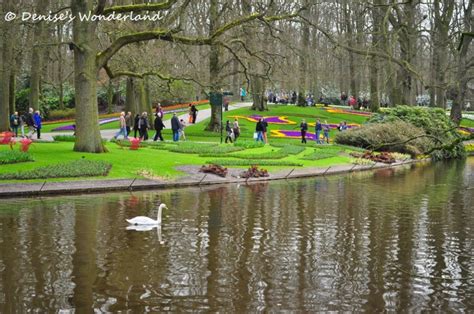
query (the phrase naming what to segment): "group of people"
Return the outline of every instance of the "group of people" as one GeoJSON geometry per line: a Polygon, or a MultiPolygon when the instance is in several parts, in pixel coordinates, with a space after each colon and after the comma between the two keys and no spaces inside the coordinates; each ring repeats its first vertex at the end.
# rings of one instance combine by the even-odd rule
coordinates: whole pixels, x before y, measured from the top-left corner
{"type": "MultiPolygon", "coordinates": [[[[131,112],[125,113],[126,112],[121,112],[119,120],[119,130],[114,137],[116,140],[119,136],[123,136],[127,140],[133,126],[134,138],[137,138],[137,132],[140,139],[145,141],[149,139],[148,131],[150,130],[151,126],[147,111],[140,114],[136,114],[133,119],[131,112]]],[[[158,104],[155,110],[154,117],[154,121],[153,125],[155,130],[155,134],[152,141],[158,141],[156,140],[164,141],[162,134],[162,130],[166,127],[163,122],[164,112],[160,104],[158,104]]],[[[184,130],[186,126],[184,119],[178,119],[176,113],[173,113],[173,117],[171,119],[171,127],[173,134],[173,141],[186,140],[185,134],[184,130]]],[[[194,105],[190,104],[189,107],[189,123],[195,123],[196,121],[198,109],[194,105]]]]}
{"type": "MultiPolygon", "coordinates": [[[[317,144],[321,144],[325,143],[329,144],[329,135],[330,127],[326,120],[323,125],[318,117],[315,126],[315,140],[317,144]],[[321,133],[323,136],[322,141],[321,138],[321,133]]],[[[304,118],[300,124],[301,138],[301,142],[303,143],[307,143],[306,136],[306,134],[308,130],[308,125],[304,118]]],[[[338,126],[337,128],[340,132],[341,131],[347,130],[348,126],[346,121],[342,121],[338,126]]]]}
{"type": "Polygon", "coordinates": [[[369,105],[370,105],[369,101],[366,97],[362,98],[360,97],[356,98],[353,94],[349,97],[343,92],[342,91],[340,98],[341,101],[343,105],[347,105],[354,109],[363,108],[368,109],[369,105]]]}
{"type": "Polygon", "coordinates": [[[267,122],[264,118],[260,118],[256,125],[256,131],[254,135],[254,139],[255,138],[257,142],[260,141],[266,144],[268,143],[267,134],[268,123],[267,122]]]}
{"type": "Polygon", "coordinates": [[[30,139],[32,138],[34,133],[38,134],[37,135],[37,139],[41,139],[42,118],[39,110],[35,111],[33,108],[29,108],[28,112],[22,115],[21,116],[18,112],[14,112],[10,117],[10,130],[14,133],[15,137],[18,137],[18,133],[20,129],[22,139],[23,138],[26,137],[30,139]],[[28,127],[28,132],[25,136],[25,127],[28,127]]]}
{"type": "Polygon", "coordinates": [[[228,143],[228,141],[231,143],[235,142],[240,135],[240,127],[237,118],[235,118],[233,123],[231,126],[230,120],[227,120],[226,123],[226,128],[225,126],[226,134],[225,143],[228,143]]]}

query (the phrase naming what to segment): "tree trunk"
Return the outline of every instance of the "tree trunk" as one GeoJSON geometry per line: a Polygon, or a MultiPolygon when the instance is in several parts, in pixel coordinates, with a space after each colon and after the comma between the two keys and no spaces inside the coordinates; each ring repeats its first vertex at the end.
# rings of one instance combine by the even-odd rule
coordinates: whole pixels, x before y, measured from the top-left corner
{"type": "Polygon", "coordinates": [[[98,112],[96,85],[98,70],[96,63],[97,45],[96,29],[97,23],[88,21],[81,21],[78,17],[79,13],[86,14],[93,11],[93,0],[73,0],[71,3],[72,14],[77,17],[73,22],[74,56],[74,76],[76,111],[76,139],[74,151],[97,153],[104,153],[106,149],[102,142],[98,120],[98,112]]]}
{"type": "MultiPolygon", "coordinates": [[[[45,22],[39,22],[35,23],[34,36],[33,42],[34,44],[32,52],[31,64],[30,77],[30,91],[29,106],[35,110],[39,110],[39,99],[41,91],[40,90],[42,69],[43,65],[43,50],[42,46],[44,38],[45,28],[46,27],[45,22]]],[[[43,14],[46,10],[48,6],[48,0],[38,0],[35,10],[39,14],[43,14]]]]}
{"type": "MultiPolygon", "coordinates": [[[[308,72],[308,67],[309,51],[308,51],[310,35],[309,25],[307,23],[303,23],[301,32],[302,34],[299,61],[299,68],[298,91],[298,95],[297,106],[305,106],[306,102],[305,95],[307,90],[308,72]]],[[[303,6],[308,8],[309,4],[308,0],[303,1],[303,6]]]]}
{"type": "Polygon", "coordinates": [[[11,69],[9,87],[10,91],[9,92],[9,110],[10,114],[15,112],[16,110],[15,98],[16,94],[16,69],[17,68],[13,67],[11,69]]]}
{"type": "Polygon", "coordinates": [[[109,82],[107,90],[107,113],[112,113],[114,91],[114,87],[111,80],[109,80],[109,82]]]}
{"type": "Polygon", "coordinates": [[[259,77],[254,75],[250,77],[252,78],[250,83],[252,99],[253,101],[252,110],[263,111],[267,111],[268,109],[267,100],[264,93],[265,89],[265,85],[263,77],[259,77]]]}
{"type": "MultiPolygon", "coordinates": [[[[356,60],[356,56],[354,52],[349,51],[349,71],[350,93],[348,96],[353,95],[356,99],[358,98],[357,75],[355,66],[356,60]]],[[[353,32],[352,21],[350,17],[350,12],[352,9],[346,1],[344,7],[344,16],[345,28],[346,32],[347,44],[351,47],[353,47],[355,43],[353,36],[353,32]]],[[[358,102],[356,105],[356,109],[358,109],[358,102]]]]}
{"type": "MultiPolygon", "coordinates": [[[[59,84],[59,109],[63,111],[65,107],[64,102],[64,92],[63,71],[62,67],[63,59],[63,55],[61,47],[61,45],[57,45],[58,62],[57,73],[57,77],[59,84]]],[[[62,27],[61,25],[57,25],[57,39],[60,43],[62,40],[62,27]]]]}
{"type": "MultiPolygon", "coordinates": [[[[377,57],[373,56],[372,55],[369,67],[370,71],[369,86],[370,84],[370,109],[372,112],[376,112],[380,109],[379,88],[379,61],[377,57]]],[[[372,48],[376,50],[380,49],[381,39],[380,41],[381,34],[380,34],[382,27],[382,18],[380,6],[374,6],[381,4],[381,0],[375,0],[372,9],[373,30],[372,35],[372,48]]]]}
{"type": "MultiPolygon", "coordinates": [[[[465,36],[461,47],[460,48],[458,59],[458,71],[456,77],[456,81],[451,89],[452,93],[450,98],[453,99],[453,102],[450,115],[451,120],[458,125],[460,124],[462,117],[462,108],[465,102],[468,86],[468,68],[467,64],[471,60],[467,58],[468,56],[469,46],[471,45],[473,37],[469,36],[465,36]]],[[[468,6],[464,10],[464,19],[465,31],[473,33],[474,31],[474,17],[472,14],[473,6],[473,2],[470,0],[468,6]]]]}
{"type": "Polygon", "coordinates": [[[446,78],[448,54],[449,36],[449,28],[454,10],[454,2],[449,0],[447,1],[443,1],[443,7],[441,10],[440,1],[442,0],[434,0],[434,13],[435,17],[434,21],[433,46],[433,63],[434,91],[436,102],[436,106],[442,108],[446,109],[446,78]]]}
{"type": "Polygon", "coordinates": [[[132,112],[133,115],[140,114],[140,112],[136,104],[137,104],[135,96],[135,79],[131,77],[127,77],[126,84],[125,106],[125,111],[128,112],[132,112]]]}
{"type": "MultiPolygon", "coordinates": [[[[10,68],[12,63],[13,55],[13,45],[11,44],[12,36],[12,31],[11,24],[6,22],[2,21],[3,31],[2,42],[3,40],[2,49],[2,61],[0,77],[0,131],[9,131],[10,103],[10,68]]],[[[3,11],[5,12],[12,11],[13,4],[11,0],[5,0],[3,4],[3,11]]]]}
{"type": "MultiPolygon", "coordinates": [[[[210,92],[215,93],[220,92],[221,88],[221,83],[219,80],[219,57],[220,51],[219,47],[215,44],[211,43],[210,48],[209,62],[210,84],[210,92]]],[[[206,128],[207,131],[220,132],[221,127],[221,120],[220,113],[222,109],[219,105],[211,103],[211,117],[209,123],[206,128]]],[[[218,28],[219,20],[218,4],[218,0],[210,0],[210,7],[209,11],[210,17],[209,22],[209,34],[211,34],[218,28]]]]}

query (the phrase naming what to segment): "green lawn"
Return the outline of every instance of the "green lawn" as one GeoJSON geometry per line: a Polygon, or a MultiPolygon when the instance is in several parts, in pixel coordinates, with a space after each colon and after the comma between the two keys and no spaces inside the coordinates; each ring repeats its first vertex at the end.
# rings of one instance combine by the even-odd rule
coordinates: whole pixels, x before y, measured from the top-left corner
{"type": "Polygon", "coordinates": [[[462,119],[460,124],[463,128],[464,127],[474,128],[474,120],[464,118],[465,119],[462,119]]]}
{"type": "MultiPolygon", "coordinates": [[[[41,129],[42,133],[46,133],[53,132],[52,130],[56,128],[64,126],[73,124],[75,122],[73,121],[71,122],[64,122],[49,124],[44,124],[41,129]]],[[[118,132],[119,125],[119,121],[114,121],[109,123],[103,124],[100,127],[101,130],[116,129],[117,129],[118,132]]],[[[199,105],[197,109],[202,110],[210,108],[210,104],[205,104],[203,105],[199,105]]],[[[168,119],[171,118],[171,114],[166,114],[166,110],[165,113],[164,119],[168,119]]],[[[63,133],[68,132],[70,131],[58,131],[58,133],[63,133]]],[[[188,109],[186,109],[182,112],[184,113],[188,109]]]]}
{"type": "MultiPolygon", "coordinates": [[[[186,130],[187,143],[182,145],[196,145],[196,153],[172,152],[168,149],[176,146],[169,142],[160,147],[143,147],[136,151],[130,150],[126,147],[121,147],[115,143],[105,143],[109,152],[105,154],[78,153],[72,151],[73,143],[69,142],[43,143],[34,143],[29,150],[35,161],[15,164],[0,165],[0,173],[8,173],[18,171],[29,170],[48,165],[52,165],[81,159],[109,161],[113,165],[107,178],[141,178],[144,171],[157,177],[168,178],[175,178],[184,174],[174,168],[181,165],[196,165],[200,166],[212,161],[234,162],[240,164],[239,168],[248,168],[247,163],[262,160],[269,162],[292,164],[300,164],[304,167],[325,167],[333,165],[350,163],[352,159],[349,155],[350,148],[334,145],[316,145],[309,140],[302,151],[287,146],[291,145],[302,145],[299,139],[293,139],[272,137],[269,131],[269,145],[232,152],[225,153],[226,151],[218,148],[209,150],[209,144],[200,144],[195,142],[210,142],[219,143],[221,134],[204,131],[208,120],[188,126],[186,130]],[[320,150],[325,159],[305,158],[310,155],[314,155],[320,150]],[[246,154],[253,159],[241,158],[246,154]],[[275,152],[277,156],[267,157],[275,152]],[[200,156],[199,151],[207,152],[200,156]],[[281,151],[287,151],[289,154],[282,154],[281,151]],[[318,151],[313,148],[317,146],[318,151]]],[[[344,121],[351,123],[364,123],[365,117],[339,113],[330,113],[321,108],[286,106],[272,106],[270,111],[260,113],[244,108],[224,113],[224,120],[234,120],[229,116],[248,116],[256,114],[267,116],[285,116],[289,120],[296,122],[296,125],[281,125],[269,124],[269,130],[299,130],[299,124],[302,118],[306,118],[307,122],[314,123],[317,117],[329,123],[337,123],[344,121]]],[[[242,133],[238,141],[253,141],[253,135],[255,128],[255,123],[240,117],[239,121],[242,133]]],[[[264,166],[270,171],[295,168],[295,166],[283,166],[264,166]]],[[[165,140],[171,140],[171,130],[165,129],[163,133],[165,140]]],[[[1,145],[0,151],[9,150],[8,146],[1,145]]],[[[53,179],[58,182],[72,179],[53,179]]],[[[115,123],[109,123],[113,128],[117,128],[115,123]]],[[[309,131],[314,133],[314,127],[310,127],[309,131]]],[[[331,137],[338,131],[332,130],[331,137]]],[[[102,179],[105,177],[95,177],[91,179],[102,179]]],[[[149,135],[153,136],[154,130],[149,135]]]]}
{"type": "MultiPolygon", "coordinates": [[[[57,142],[53,143],[34,143],[30,149],[30,153],[35,161],[14,164],[0,165],[0,173],[8,173],[17,171],[30,170],[38,167],[57,164],[80,159],[97,160],[103,160],[112,163],[112,167],[107,178],[128,178],[143,177],[139,174],[144,170],[159,177],[173,178],[183,174],[174,168],[181,165],[205,165],[209,160],[224,159],[231,159],[240,160],[240,159],[223,156],[221,157],[201,157],[197,154],[174,153],[166,149],[146,147],[141,148],[137,151],[130,150],[127,148],[122,148],[114,143],[106,143],[109,153],[103,154],[81,153],[71,151],[74,143],[62,142],[57,142]]],[[[280,160],[297,163],[302,165],[315,167],[349,163],[351,159],[347,154],[331,158],[314,161],[300,159],[305,155],[311,153],[313,145],[308,145],[304,152],[297,155],[290,155],[280,160]]],[[[267,145],[260,148],[251,148],[244,151],[254,154],[265,153],[273,150],[276,151],[280,148],[267,145]]],[[[275,166],[264,167],[270,170],[277,170],[289,167],[275,166]]],[[[7,146],[1,145],[0,151],[9,150],[7,146]]],[[[94,177],[97,179],[102,179],[105,177],[94,177]]],[[[60,179],[55,179],[55,181],[65,181],[60,179]]],[[[247,166],[243,166],[240,168],[247,168],[247,166]]]]}
{"type": "MultiPolygon", "coordinates": [[[[336,113],[330,113],[322,108],[316,107],[303,107],[280,105],[272,105],[269,111],[259,112],[245,108],[224,112],[224,123],[228,118],[231,122],[235,119],[231,116],[250,116],[256,114],[266,116],[284,116],[289,120],[297,123],[293,125],[277,124],[269,124],[268,130],[299,130],[299,125],[302,119],[306,119],[307,123],[315,123],[316,119],[320,118],[322,122],[326,121],[329,123],[339,124],[340,122],[345,121],[350,124],[355,123],[360,124],[364,123],[367,119],[366,117],[348,114],[336,113]]],[[[204,127],[210,121],[207,119],[199,124],[188,126],[185,131],[187,137],[192,140],[197,141],[220,141],[220,134],[206,131],[204,131],[204,127]]],[[[251,140],[255,131],[256,123],[240,118],[239,123],[241,130],[241,139],[251,140]]],[[[273,137],[268,131],[270,144],[274,141],[288,143],[298,143],[299,139],[284,139],[273,137]]],[[[163,133],[167,139],[171,139],[171,131],[165,129],[163,133]]],[[[330,130],[330,139],[339,131],[336,130],[330,130]]],[[[314,127],[310,126],[308,131],[314,134],[314,127]]]]}

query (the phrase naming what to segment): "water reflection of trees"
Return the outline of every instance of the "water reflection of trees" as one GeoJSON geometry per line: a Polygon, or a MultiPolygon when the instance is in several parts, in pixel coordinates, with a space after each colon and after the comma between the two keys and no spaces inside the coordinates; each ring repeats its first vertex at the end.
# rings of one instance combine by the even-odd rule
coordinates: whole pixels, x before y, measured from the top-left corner
{"type": "Polygon", "coordinates": [[[468,229],[473,225],[472,208],[473,190],[466,190],[473,182],[473,168],[460,163],[370,173],[272,183],[210,187],[153,192],[110,194],[104,197],[88,196],[57,198],[19,202],[19,211],[1,212],[0,229],[2,243],[0,261],[2,279],[0,285],[2,312],[20,312],[37,309],[53,311],[60,308],[99,309],[112,312],[127,309],[143,312],[147,309],[158,311],[199,311],[242,312],[291,310],[312,312],[316,310],[381,311],[464,308],[472,307],[472,281],[435,279],[443,276],[466,277],[473,272],[473,238],[468,229]],[[125,218],[140,215],[154,216],[159,202],[166,202],[171,210],[164,212],[162,233],[165,244],[160,246],[156,231],[140,232],[125,230],[125,218]]]}

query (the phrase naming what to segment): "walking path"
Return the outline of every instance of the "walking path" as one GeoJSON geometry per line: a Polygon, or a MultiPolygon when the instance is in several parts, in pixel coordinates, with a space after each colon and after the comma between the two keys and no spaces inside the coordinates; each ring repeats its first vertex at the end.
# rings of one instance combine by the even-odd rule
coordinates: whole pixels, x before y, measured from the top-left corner
{"type": "MultiPolygon", "coordinates": [[[[72,135],[74,132],[52,132],[48,133],[41,133],[42,140],[47,141],[54,141],[53,136],[58,135],[72,135]]],[[[206,109],[198,110],[198,114],[196,119],[196,123],[204,120],[211,117],[211,109],[210,108],[206,109]]],[[[101,130],[101,134],[102,138],[107,139],[112,139],[114,135],[118,132],[118,122],[111,122],[117,124],[117,129],[113,129],[101,130]]],[[[238,109],[240,108],[249,107],[253,104],[249,102],[244,102],[242,103],[237,103],[229,105],[229,111],[238,109]]],[[[172,113],[165,111],[165,120],[163,121],[166,128],[171,129],[171,121],[172,113]]],[[[178,114],[178,118],[188,122],[188,113],[187,109],[184,113],[182,112],[178,114]]],[[[150,133],[150,138],[153,138],[153,134],[150,133]]]]}

